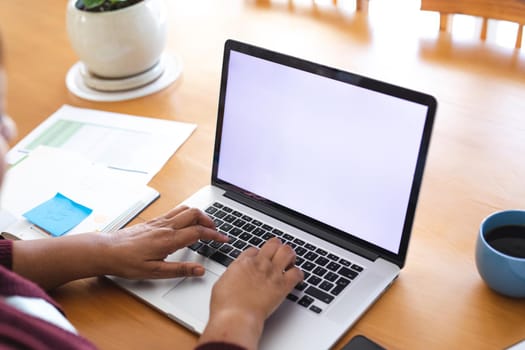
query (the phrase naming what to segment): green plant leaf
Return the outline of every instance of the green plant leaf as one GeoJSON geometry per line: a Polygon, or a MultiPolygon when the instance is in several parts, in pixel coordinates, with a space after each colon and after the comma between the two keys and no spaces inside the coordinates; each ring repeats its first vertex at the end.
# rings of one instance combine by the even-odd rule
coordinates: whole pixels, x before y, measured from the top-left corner
{"type": "Polygon", "coordinates": [[[76,0],[75,6],[79,9],[88,11],[93,12],[102,12],[116,10],[130,6],[145,0],[76,0]]]}
{"type": "Polygon", "coordinates": [[[91,9],[99,6],[103,4],[105,0],[83,0],[84,6],[85,4],[86,9],[91,9]]]}

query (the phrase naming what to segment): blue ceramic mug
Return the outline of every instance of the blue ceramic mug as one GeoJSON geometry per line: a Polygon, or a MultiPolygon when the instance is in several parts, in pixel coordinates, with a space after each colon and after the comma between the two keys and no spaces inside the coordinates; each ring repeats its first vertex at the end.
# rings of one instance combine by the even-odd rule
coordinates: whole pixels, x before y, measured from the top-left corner
{"type": "Polygon", "coordinates": [[[476,263],[478,271],[482,278],[490,288],[504,295],[512,297],[525,297],[525,210],[504,210],[492,214],[486,217],[481,224],[476,245],[476,263]]]}

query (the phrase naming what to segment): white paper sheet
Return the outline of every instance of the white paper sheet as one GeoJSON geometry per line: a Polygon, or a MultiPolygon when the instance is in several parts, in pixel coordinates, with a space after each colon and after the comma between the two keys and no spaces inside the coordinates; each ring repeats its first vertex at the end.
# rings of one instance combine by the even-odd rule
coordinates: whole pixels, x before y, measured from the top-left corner
{"type": "Polygon", "coordinates": [[[178,148],[183,144],[196,128],[195,124],[128,115],[96,110],[80,108],[64,105],[36,128],[11,149],[7,155],[8,164],[14,164],[40,145],[54,147],[78,153],[84,157],[96,163],[115,169],[125,171],[140,182],[146,184],[162,167],[178,148]]]}

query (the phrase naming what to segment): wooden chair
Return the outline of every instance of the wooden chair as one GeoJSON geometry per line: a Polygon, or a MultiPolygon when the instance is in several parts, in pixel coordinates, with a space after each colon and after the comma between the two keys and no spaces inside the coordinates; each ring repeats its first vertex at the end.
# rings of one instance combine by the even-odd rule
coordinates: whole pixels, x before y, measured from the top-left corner
{"type": "MultiPolygon", "coordinates": [[[[368,6],[369,0],[356,0],[356,11],[361,11],[365,12],[368,10],[368,6]]],[[[257,3],[262,4],[266,4],[271,2],[271,0],[256,0],[257,3]]],[[[332,0],[333,5],[337,6],[338,0],[332,0]]],[[[293,1],[291,0],[289,0],[289,3],[293,1]]]]}
{"type": "Polygon", "coordinates": [[[481,40],[485,40],[487,36],[488,24],[489,19],[504,20],[518,23],[515,48],[521,48],[522,37],[523,33],[523,27],[525,23],[525,0],[421,0],[421,10],[436,11],[440,13],[440,31],[448,31],[450,26],[449,17],[454,14],[462,14],[480,17],[483,19],[480,37],[481,40]]]}
{"type": "MultiPolygon", "coordinates": [[[[366,11],[368,10],[368,6],[369,0],[356,0],[356,11],[366,11]]],[[[332,0],[333,4],[336,5],[337,5],[337,0],[332,0]]]]}

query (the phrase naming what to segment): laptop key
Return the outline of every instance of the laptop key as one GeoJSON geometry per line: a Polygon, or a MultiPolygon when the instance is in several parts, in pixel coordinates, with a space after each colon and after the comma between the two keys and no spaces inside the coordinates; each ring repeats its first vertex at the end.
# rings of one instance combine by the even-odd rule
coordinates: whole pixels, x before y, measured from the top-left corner
{"type": "Polygon", "coordinates": [[[238,236],[244,232],[239,228],[235,227],[229,231],[230,234],[236,236],[238,236]]]}
{"type": "Polygon", "coordinates": [[[283,233],[283,238],[289,241],[293,241],[294,239],[295,238],[291,235],[286,233],[284,235],[283,233]]]}
{"type": "Polygon", "coordinates": [[[234,249],[233,247],[228,244],[225,244],[219,248],[219,252],[220,251],[227,254],[228,253],[234,249]]]}
{"type": "Polygon", "coordinates": [[[360,266],[356,264],[354,264],[350,267],[356,271],[361,272],[363,271],[363,267],[360,266]]]}
{"type": "Polygon", "coordinates": [[[333,282],[336,281],[339,276],[336,273],[332,272],[329,271],[324,277],[327,281],[333,282]]]}
{"type": "Polygon", "coordinates": [[[254,245],[257,246],[258,246],[264,241],[258,237],[255,236],[253,237],[249,240],[249,243],[254,245]]]}
{"type": "Polygon", "coordinates": [[[244,220],[240,219],[235,219],[232,223],[233,225],[237,227],[241,228],[247,223],[244,220]]]}
{"type": "Polygon", "coordinates": [[[314,299],[306,295],[305,295],[299,300],[298,304],[303,306],[305,307],[309,307],[314,301],[314,299]]]}
{"type": "Polygon", "coordinates": [[[327,271],[325,268],[319,266],[315,268],[313,272],[315,274],[318,276],[322,277],[327,271]]]}
{"type": "Polygon", "coordinates": [[[305,270],[309,271],[313,270],[316,266],[316,265],[309,261],[305,261],[302,266],[302,269],[305,270]]]}
{"type": "Polygon", "coordinates": [[[298,245],[292,242],[288,241],[286,242],[284,242],[284,244],[289,245],[292,249],[296,250],[295,249],[297,246],[298,245]]]}
{"type": "Polygon", "coordinates": [[[329,261],[328,259],[322,256],[317,259],[316,259],[315,263],[319,264],[317,265],[325,266],[329,261]]]}
{"type": "Polygon", "coordinates": [[[310,310],[318,314],[322,312],[322,309],[314,305],[313,304],[310,308],[310,310]]]}
{"type": "Polygon", "coordinates": [[[292,241],[298,245],[304,245],[305,242],[302,240],[298,238],[294,238],[296,239],[292,239],[294,240],[292,241]]]}
{"type": "Polygon", "coordinates": [[[202,243],[201,243],[197,241],[197,242],[194,243],[187,247],[189,248],[195,251],[195,250],[199,249],[202,245],[202,243]]]}
{"type": "Polygon", "coordinates": [[[227,267],[234,261],[232,258],[218,251],[217,251],[211,255],[210,258],[215,261],[227,267]]]}
{"type": "Polygon", "coordinates": [[[265,224],[263,224],[262,227],[264,229],[267,231],[272,231],[273,229],[273,227],[269,225],[265,224]]]}
{"type": "Polygon", "coordinates": [[[246,243],[240,240],[236,241],[233,245],[235,248],[242,249],[247,245],[246,243]]]}
{"type": "Polygon", "coordinates": [[[335,272],[336,271],[342,266],[334,262],[330,262],[326,267],[328,269],[335,272]]]}
{"type": "Polygon", "coordinates": [[[302,291],[309,285],[306,282],[302,281],[298,283],[295,287],[295,289],[300,290],[298,291],[302,291]]]}
{"type": "Polygon", "coordinates": [[[325,291],[327,291],[331,290],[334,286],[335,285],[331,283],[326,281],[323,281],[319,286],[319,288],[325,291]]]}
{"type": "Polygon", "coordinates": [[[334,300],[334,296],[327,293],[315,287],[311,286],[309,286],[305,291],[305,293],[328,304],[332,301],[334,300]]]}
{"type": "Polygon", "coordinates": [[[320,278],[316,276],[312,275],[307,281],[309,283],[313,285],[317,285],[322,281],[321,278],[320,278]]]}
{"type": "Polygon", "coordinates": [[[329,253],[331,254],[328,254],[328,258],[336,262],[340,259],[339,258],[337,255],[333,254],[329,253]]]}
{"type": "Polygon", "coordinates": [[[259,227],[255,229],[255,230],[251,233],[260,237],[264,235],[267,231],[259,227]]]}
{"type": "Polygon", "coordinates": [[[217,208],[212,206],[213,207],[209,207],[204,211],[209,214],[213,214],[219,210],[217,208]]]}
{"type": "Polygon", "coordinates": [[[213,203],[213,206],[219,208],[223,208],[223,205],[221,203],[217,202],[213,203]]]}
{"type": "Polygon", "coordinates": [[[266,241],[274,237],[275,237],[275,235],[269,232],[267,232],[261,237],[266,241]]]}
{"type": "Polygon", "coordinates": [[[299,247],[296,248],[295,251],[298,256],[302,256],[308,251],[304,248],[299,246],[299,247]]]}
{"type": "Polygon", "coordinates": [[[284,232],[276,228],[274,228],[271,232],[279,236],[281,236],[283,233],[284,232]]]}
{"type": "Polygon", "coordinates": [[[329,292],[335,296],[338,296],[346,287],[346,285],[337,285],[329,292]]]}
{"type": "Polygon", "coordinates": [[[221,247],[223,243],[222,242],[214,241],[209,244],[212,248],[213,248],[217,249],[221,247]]]}
{"type": "Polygon", "coordinates": [[[339,285],[346,286],[350,284],[350,280],[348,280],[342,277],[341,277],[337,280],[336,284],[339,285]]]}
{"type": "Polygon", "coordinates": [[[289,293],[286,298],[294,302],[298,300],[299,298],[299,297],[293,294],[289,293]]]}
{"type": "Polygon", "coordinates": [[[311,261],[315,261],[318,257],[318,255],[312,252],[309,252],[304,255],[304,258],[311,261]]]}
{"type": "Polygon", "coordinates": [[[197,252],[202,255],[208,257],[212,255],[212,254],[217,250],[211,247],[206,245],[202,245],[198,250],[197,248],[197,252]]]}
{"type": "Polygon", "coordinates": [[[348,261],[344,259],[340,259],[339,263],[343,265],[349,267],[347,266],[351,266],[351,263],[348,261]]]}
{"type": "Polygon", "coordinates": [[[345,267],[341,267],[341,268],[338,272],[339,274],[348,278],[353,279],[358,276],[358,272],[355,271],[345,267]]]}
{"type": "Polygon", "coordinates": [[[224,217],[224,221],[229,222],[227,223],[232,223],[238,219],[234,216],[230,214],[231,215],[228,215],[224,217]]]}
{"type": "Polygon", "coordinates": [[[228,254],[235,259],[236,258],[241,254],[241,251],[237,249],[234,249],[228,254]]]}
{"type": "Polygon", "coordinates": [[[240,239],[245,241],[249,241],[253,236],[250,234],[246,232],[243,232],[242,234],[238,236],[239,238],[240,239]]]}
{"type": "Polygon", "coordinates": [[[316,249],[317,248],[313,245],[309,243],[307,243],[303,246],[307,249],[312,251],[316,249]]]}
{"type": "Polygon", "coordinates": [[[214,215],[214,217],[221,219],[225,216],[227,215],[227,213],[223,211],[217,211],[214,215]]]}
{"type": "Polygon", "coordinates": [[[320,248],[317,248],[316,250],[316,254],[317,252],[320,255],[325,256],[329,253],[328,252],[320,248]]]}
{"type": "Polygon", "coordinates": [[[246,223],[242,228],[247,231],[250,232],[252,232],[256,227],[256,226],[250,223],[246,223]]]}
{"type": "Polygon", "coordinates": [[[220,227],[222,231],[227,232],[233,228],[233,226],[232,225],[228,223],[225,223],[220,227]]]}

